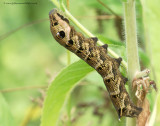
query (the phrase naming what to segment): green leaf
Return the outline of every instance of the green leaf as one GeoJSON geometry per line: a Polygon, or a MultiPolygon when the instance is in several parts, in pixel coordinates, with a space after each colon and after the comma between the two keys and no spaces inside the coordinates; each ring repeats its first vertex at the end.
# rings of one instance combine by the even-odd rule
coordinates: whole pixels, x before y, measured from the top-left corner
{"type": "Polygon", "coordinates": [[[127,2],[127,0],[120,0],[123,2],[127,2]]]}
{"type": "MultiPolygon", "coordinates": [[[[158,0],[151,0],[153,1],[147,0],[141,0],[142,7],[143,13],[143,19],[145,34],[145,44],[147,52],[151,60],[151,71],[154,81],[156,81],[158,89],[160,88],[160,84],[159,86],[160,80],[160,67],[159,63],[160,55],[160,48],[159,44],[160,40],[160,24],[159,26],[160,20],[159,2],[158,0]]],[[[156,99],[155,99],[155,95],[153,98],[152,96],[152,101],[154,99],[157,100],[158,101],[153,102],[153,101],[149,103],[152,105],[154,103],[158,105],[154,105],[154,108],[150,118],[150,122],[149,125],[152,126],[158,126],[159,124],[159,120],[158,122],[160,115],[160,104],[159,100],[160,92],[157,92],[157,94],[156,99]]]]}
{"type": "Polygon", "coordinates": [[[140,48],[139,49],[139,56],[141,60],[145,66],[149,66],[150,60],[146,53],[140,48]]]}
{"type": "Polygon", "coordinates": [[[125,60],[126,60],[126,54],[125,43],[120,41],[116,41],[106,37],[102,35],[97,35],[98,39],[101,41],[105,42],[105,44],[108,44],[109,48],[113,50],[115,51],[113,52],[115,52],[121,57],[125,60]]]}
{"type": "Polygon", "coordinates": [[[42,116],[41,121],[41,126],[54,126],[56,125],[60,115],[60,113],[63,107],[65,102],[71,91],[74,87],[78,81],[79,81],[86,76],[89,72],[93,71],[93,68],[92,68],[83,61],[81,60],[79,61],[74,63],[69,66],[60,72],[54,80],[50,86],[47,92],[47,95],[44,103],[42,116]]]}
{"type": "Polygon", "coordinates": [[[125,43],[119,41],[115,41],[109,38],[105,37],[102,35],[97,35],[98,39],[101,41],[105,42],[107,44],[111,44],[119,46],[125,46],[125,43]]]}
{"type": "Polygon", "coordinates": [[[12,115],[9,107],[1,93],[0,94],[0,126],[14,126],[14,122],[13,117],[12,115]]]}
{"type": "Polygon", "coordinates": [[[141,0],[142,7],[143,11],[143,19],[145,34],[145,41],[147,53],[151,59],[152,63],[152,67],[154,67],[155,73],[157,79],[157,83],[160,83],[160,77],[159,79],[160,73],[160,67],[159,63],[160,55],[160,48],[159,44],[160,38],[160,24],[159,26],[160,19],[159,2],[160,1],[154,0],[153,1],[147,0],[141,0]]]}

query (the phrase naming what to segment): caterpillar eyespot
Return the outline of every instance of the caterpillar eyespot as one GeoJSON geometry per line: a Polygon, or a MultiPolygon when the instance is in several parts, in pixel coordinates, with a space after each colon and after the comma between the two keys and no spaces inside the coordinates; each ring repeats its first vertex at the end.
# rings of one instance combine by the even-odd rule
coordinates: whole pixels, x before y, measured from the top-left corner
{"type": "Polygon", "coordinates": [[[63,39],[65,36],[65,32],[63,31],[61,31],[56,34],[56,35],[58,39],[63,39]]]}
{"type": "Polygon", "coordinates": [[[58,25],[58,22],[56,22],[55,21],[54,26],[58,25]]]}
{"type": "Polygon", "coordinates": [[[118,114],[119,118],[123,116],[130,117],[136,117],[141,113],[142,109],[134,105],[131,100],[127,91],[126,92],[125,84],[128,80],[128,79],[122,76],[119,70],[119,67],[122,60],[122,58],[115,59],[115,58],[110,57],[107,53],[107,51],[108,45],[106,44],[102,46],[97,46],[96,44],[98,40],[98,38],[94,37],[90,38],[86,38],[80,33],[75,31],[74,27],[69,24],[69,20],[66,18],[55,9],[54,9],[49,12],[50,23],[50,29],[52,34],[56,41],[67,49],[74,53],[83,60],[96,70],[102,77],[106,87],[108,91],[112,102],[118,114]]]}
{"type": "Polygon", "coordinates": [[[73,45],[73,40],[69,40],[68,43],[71,45],[73,45]]]}

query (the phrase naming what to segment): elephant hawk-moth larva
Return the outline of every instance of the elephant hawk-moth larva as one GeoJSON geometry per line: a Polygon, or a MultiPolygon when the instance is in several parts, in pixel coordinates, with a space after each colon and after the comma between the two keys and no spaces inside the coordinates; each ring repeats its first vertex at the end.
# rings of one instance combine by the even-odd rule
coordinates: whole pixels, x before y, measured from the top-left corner
{"type": "Polygon", "coordinates": [[[102,46],[97,46],[96,44],[98,39],[95,37],[89,38],[85,38],[80,32],[76,32],[74,28],[74,27],[69,24],[69,20],[66,18],[55,9],[54,9],[49,12],[50,23],[50,29],[52,33],[53,36],[57,42],[75,54],[82,59],[97,71],[102,77],[106,87],[108,91],[112,102],[118,114],[119,118],[123,116],[130,117],[137,117],[140,113],[142,110],[142,108],[140,108],[134,105],[130,99],[129,95],[126,90],[125,85],[125,84],[128,79],[122,76],[119,70],[119,67],[122,60],[122,58],[115,59],[115,58],[110,57],[107,53],[107,49],[108,45],[106,44],[102,46]]]}

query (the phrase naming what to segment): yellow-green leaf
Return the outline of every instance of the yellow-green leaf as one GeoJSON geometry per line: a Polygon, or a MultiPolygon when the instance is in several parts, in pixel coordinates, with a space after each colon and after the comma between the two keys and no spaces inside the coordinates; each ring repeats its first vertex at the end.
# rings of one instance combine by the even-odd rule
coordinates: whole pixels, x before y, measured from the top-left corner
{"type": "Polygon", "coordinates": [[[69,95],[74,86],[76,85],[78,81],[79,81],[83,78],[90,72],[94,69],[92,68],[83,61],[81,60],[77,62],[72,64],[63,70],[59,73],[50,86],[47,92],[47,95],[44,103],[42,116],[41,121],[41,126],[54,126],[56,125],[60,115],[61,109],[63,108],[65,101],[69,95]]]}
{"type": "Polygon", "coordinates": [[[0,126],[14,126],[14,121],[9,107],[1,93],[0,94],[0,126]]]}

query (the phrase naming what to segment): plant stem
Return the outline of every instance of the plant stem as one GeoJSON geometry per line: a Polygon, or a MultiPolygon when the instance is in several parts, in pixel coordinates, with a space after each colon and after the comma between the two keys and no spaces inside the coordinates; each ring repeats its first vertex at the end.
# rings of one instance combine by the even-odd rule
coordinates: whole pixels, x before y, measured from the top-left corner
{"type": "MultiPolygon", "coordinates": [[[[68,65],[72,64],[71,63],[71,53],[68,49],[67,52],[67,57],[68,65]]],[[[67,8],[69,11],[69,0],[66,0],[67,4],[67,8]]]]}
{"type": "Polygon", "coordinates": [[[57,8],[60,8],[60,5],[58,0],[51,0],[57,8]]]}
{"type": "Polygon", "coordinates": [[[67,8],[69,11],[69,0],[65,0],[67,1],[67,8]]]}
{"type": "MultiPolygon", "coordinates": [[[[135,102],[136,102],[134,93],[133,92],[131,88],[132,88],[132,81],[134,77],[136,72],[139,71],[140,71],[139,59],[138,54],[138,47],[137,38],[136,27],[136,23],[135,6],[135,1],[133,0],[128,0],[127,2],[123,2],[124,10],[124,22],[125,28],[126,44],[127,58],[128,66],[128,70],[129,86],[129,92],[134,103],[135,102]]],[[[132,118],[127,118],[126,126],[135,126],[136,124],[136,119],[132,118]]]]}

